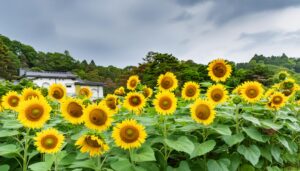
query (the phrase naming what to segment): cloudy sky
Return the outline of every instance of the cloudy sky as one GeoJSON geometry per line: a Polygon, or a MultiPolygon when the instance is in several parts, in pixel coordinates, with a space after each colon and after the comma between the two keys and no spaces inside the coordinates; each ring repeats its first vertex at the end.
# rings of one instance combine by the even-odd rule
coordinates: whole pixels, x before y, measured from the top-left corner
{"type": "Polygon", "coordinates": [[[247,61],[255,54],[278,55],[285,53],[289,56],[300,57],[300,0],[146,0],[84,0],[10,0],[1,2],[0,11],[0,33],[11,38],[33,46],[38,51],[62,52],[68,49],[72,56],[78,59],[94,60],[98,65],[113,65],[121,67],[128,65],[135,65],[141,62],[143,57],[150,51],[170,53],[182,60],[191,59],[199,63],[206,63],[212,59],[221,57],[238,62],[247,61]]]}

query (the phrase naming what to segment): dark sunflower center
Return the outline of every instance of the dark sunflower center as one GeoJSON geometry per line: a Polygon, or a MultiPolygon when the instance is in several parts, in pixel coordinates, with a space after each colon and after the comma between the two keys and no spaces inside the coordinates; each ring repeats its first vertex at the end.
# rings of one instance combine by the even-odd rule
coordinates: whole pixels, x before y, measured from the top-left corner
{"type": "Polygon", "coordinates": [[[284,84],[284,88],[290,89],[293,88],[294,84],[293,82],[285,82],[284,84]]]}
{"type": "Polygon", "coordinates": [[[114,98],[109,98],[106,100],[106,104],[109,108],[114,110],[115,108],[116,110],[116,104],[117,106],[116,101],[116,99],[114,98]]]}
{"type": "Polygon", "coordinates": [[[86,144],[87,144],[92,147],[96,148],[100,148],[101,146],[98,142],[97,140],[93,140],[90,136],[87,136],[85,139],[86,144]]]}
{"type": "Polygon", "coordinates": [[[202,120],[204,120],[208,119],[211,113],[210,114],[210,110],[208,106],[204,104],[199,104],[201,105],[198,105],[195,112],[197,117],[198,118],[202,120]]]}
{"type": "Polygon", "coordinates": [[[27,108],[25,111],[26,118],[31,121],[35,121],[39,120],[42,116],[44,111],[43,107],[38,104],[34,104],[28,107],[27,108]]]}
{"type": "Polygon", "coordinates": [[[88,96],[89,95],[89,91],[86,89],[81,89],[80,91],[80,95],[84,96],[88,96]]]}
{"type": "Polygon", "coordinates": [[[120,133],[120,137],[124,142],[129,143],[136,142],[134,141],[138,140],[139,136],[139,132],[137,128],[133,126],[127,126],[122,128],[121,127],[120,133]]]}
{"type": "Polygon", "coordinates": [[[73,117],[78,118],[82,116],[83,114],[83,110],[82,106],[75,102],[72,102],[68,104],[67,110],[69,114],[73,117]]]}
{"type": "Polygon", "coordinates": [[[131,106],[137,106],[141,104],[141,100],[139,96],[132,96],[131,98],[130,96],[129,102],[131,106]]]}
{"type": "Polygon", "coordinates": [[[279,96],[277,96],[273,98],[273,103],[276,104],[281,104],[283,100],[283,98],[279,96]]]}
{"type": "Polygon", "coordinates": [[[89,118],[92,123],[96,125],[100,126],[105,124],[108,118],[107,116],[107,112],[106,114],[103,110],[99,109],[95,109],[91,111],[89,115],[89,118]]]}
{"type": "Polygon", "coordinates": [[[28,94],[25,98],[25,100],[27,100],[33,98],[37,98],[38,96],[38,95],[34,93],[32,93],[28,94]]]}
{"type": "Polygon", "coordinates": [[[146,87],[144,90],[143,88],[143,93],[146,98],[149,97],[150,93],[148,89],[146,87]]]}
{"type": "Polygon", "coordinates": [[[43,148],[48,149],[52,149],[56,147],[58,143],[58,138],[56,136],[52,135],[48,135],[42,138],[41,143],[43,147],[43,148]]]}
{"type": "Polygon", "coordinates": [[[291,95],[293,91],[289,89],[285,89],[285,91],[284,89],[282,93],[286,96],[290,96],[291,95]]]}
{"type": "Polygon", "coordinates": [[[216,63],[212,70],[214,75],[217,77],[223,77],[225,75],[227,70],[225,65],[221,63],[217,63],[217,65],[216,63]]]}
{"type": "Polygon", "coordinates": [[[251,89],[246,90],[246,95],[251,98],[254,98],[258,96],[258,90],[253,88],[249,88],[251,89]]]}
{"type": "Polygon", "coordinates": [[[168,97],[162,97],[159,101],[159,107],[164,110],[167,110],[171,108],[172,104],[172,100],[168,97]]]}
{"type": "Polygon", "coordinates": [[[20,98],[19,100],[19,97],[15,96],[11,96],[8,101],[9,105],[13,107],[14,107],[18,106],[20,98]]]}
{"type": "Polygon", "coordinates": [[[216,102],[220,101],[222,99],[223,95],[223,94],[222,90],[216,89],[212,91],[212,93],[211,98],[216,102]]]}
{"type": "Polygon", "coordinates": [[[172,78],[168,77],[164,77],[161,82],[161,86],[165,89],[169,89],[173,86],[173,82],[172,78]]]}
{"type": "Polygon", "coordinates": [[[52,96],[56,99],[62,99],[64,95],[64,93],[63,89],[59,88],[56,88],[53,92],[52,96]]]}
{"type": "Polygon", "coordinates": [[[137,85],[137,81],[135,80],[131,80],[130,82],[130,86],[133,87],[135,87],[137,85]]]}
{"type": "Polygon", "coordinates": [[[186,96],[191,97],[193,97],[196,93],[196,87],[192,86],[188,86],[185,92],[186,96]]]}

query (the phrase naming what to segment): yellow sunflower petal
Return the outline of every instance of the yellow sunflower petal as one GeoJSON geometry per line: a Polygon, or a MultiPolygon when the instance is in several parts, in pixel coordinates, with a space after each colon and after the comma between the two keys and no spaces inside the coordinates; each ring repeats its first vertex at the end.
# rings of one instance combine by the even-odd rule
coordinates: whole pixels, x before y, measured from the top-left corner
{"type": "Polygon", "coordinates": [[[198,98],[200,94],[199,84],[198,84],[195,82],[190,81],[185,83],[181,92],[181,95],[184,100],[194,100],[198,98]]]}
{"type": "Polygon", "coordinates": [[[176,110],[177,104],[177,100],[174,94],[170,92],[166,91],[162,92],[160,92],[156,95],[154,100],[153,101],[154,106],[156,111],[160,114],[165,115],[169,115],[173,114],[176,110]]]}
{"type": "Polygon", "coordinates": [[[174,91],[178,86],[178,80],[177,80],[175,75],[171,72],[166,72],[168,73],[162,74],[160,75],[158,79],[158,87],[160,91],[174,91]]]}
{"type": "Polygon", "coordinates": [[[78,93],[78,96],[86,98],[91,98],[93,94],[90,88],[88,87],[81,87],[78,93]]]}
{"type": "Polygon", "coordinates": [[[79,148],[82,153],[89,153],[90,157],[97,156],[101,155],[109,150],[109,147],[102,138],[94,135],[83,135],[76,141],[75,145],[79,148]]]}
{"type": "Polygon", "coordinates": [[[206,96],[207,96],[209,100],[215,104],[220,104],[226,102],[228,98],[228,92],[224,86],[220,84],[215,84],[217,85],[213,85],[208,88],[206,96]]]}
{"type": "Polygon", "coordinates": [[[137,121],[132,119],[126,119],[128,120],[124,120],[122,123],[118,123],[113,129],[112,137],[114,140],[117,146],[118,146],[124,149],[129,149],[138,148],[144,143],[147,136],[147,134],[143,125],[137,123],[137,121]]]}
{"type": "Polygon", "coordinates": [[[35,139],[34,137],[35,142],[36,143],[34,143],[37,148],[38,151],[42,153],[47,153],[51,154],[56,153],[60,151],[64,142],[64,136],[55,129],[53,128],[49,128],[51,129],[44,130],[40,132],[37,133],[35,139]]]}
{"type": "Polygon", "coordinates": [[[44,98],[40,90],[36,89],[28,88],[24,88],[26,89],[23,89],[21,98],[25,101],[30,99],[32,98],[36,98],[40,99],[44,98]]]}
{"type": "Polygon", "coordinates": [[[224,82],[230,77],[232,70],[231,65],[230,65],[223,59],[218,59],[211,61],[208,66],[208,74],[213,81],[218,82],[224,82]]]}
{"type": "Polygon", "coordinates": [[[136,92],[129,92],[126,96],[124,102],[124,107],[128,109],[126,110],[133,111],[137,114],[141,112],[146,104],[146,101],[144,96],[143,95],[143,94],[136,92]]]}
{"type": "Polygon", "coordinates": [[[6,93],[6,95],[2,97],[2,105],[4,109],[8,109],[15,110],[17,109],[21,101],[21,99],[17,92],[13,91],[9,91],[11,92],[6,93]]]}
{"type": "Polygon", "coordinates": [[[245,82],[242,86],[241,95],[244,100],[250,103],[253,103],[258,101],[262,98],[264,90],[262,84],[256,81],[247,81],[249,82],[245,82]]]}
{"type": "Polygon", "coordinates": [[[215,117],[215,114],[214,105],[212,105],[210,101],[198,99],[194,103],[191,107],[190,109],[191,111],[191,115],[192,119],[199,123],[206,125],[208,125],[212,123],[215,117]]]}
{"type": "Polygon", "coordinates": [[[82,103],[82,100],[73,98],[68,98],[63,101],[62,100],[61,107],[61,112],[63,117],[69,122],[73,124],[79,124],[83,122],[83,113],[84,107],[82,103]]]}
{"type": "Polygon", "coordinates": [[[48,96],[52,99],[54,100],[63,101],[66,96],[66,87],[61,84],[52,84],[49,88],[48,92],[48,96]]]}
{"type": "Polygon", "coordinates": [[[137,75],[133,75],[132,77],[131,75],[127,81],[127,89],[131,90],[135,90],[135,89],[140,82],[139,77],[137,75]]]}

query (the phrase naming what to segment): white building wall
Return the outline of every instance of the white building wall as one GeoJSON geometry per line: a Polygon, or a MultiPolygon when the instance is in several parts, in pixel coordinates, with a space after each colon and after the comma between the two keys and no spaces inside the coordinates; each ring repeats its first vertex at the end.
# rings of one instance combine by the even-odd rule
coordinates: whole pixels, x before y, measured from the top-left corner
{"type": "Polygon", "coordinates": [[[88,86],[86,87],[90,87],[90,88],[92,92],[93,93],[92,98],[93,99],[103,98],[103,87],[101,86],[88,86]]]}
{"type": "Polygon", "coordinates": [[[70,96],[74,96],[76,92],[75,91],[75,84],[76,80],[69,79],[55,78],[38,78],[31,80],[36,84],[41,87],[48,88],[51,84],[58,83],[59,83],[66,87],[67,93],[70,96]]]}

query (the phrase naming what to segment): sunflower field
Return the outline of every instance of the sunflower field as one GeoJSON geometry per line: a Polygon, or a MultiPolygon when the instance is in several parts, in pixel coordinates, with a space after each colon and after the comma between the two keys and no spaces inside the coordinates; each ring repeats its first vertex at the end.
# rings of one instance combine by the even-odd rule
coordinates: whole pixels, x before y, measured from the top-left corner
{"type": "Polygon", "coordinates": [[[90,100],[92,91],[87,87],[83,87],[76,97],[68,97],[64,86],[60,84],[54,84],[49,87],[47,96],[38,88],[25,88],[21,91],[9,91],[1,97],[0,120],[0,171],[16,170],[25,171],[72,171],[89,170],[102,171],[246,171],[263,170],[272,171],[289,170],[293,171],[300,170],[300,88],[296,81],[286,72],[280,72],[276,76],[281,81],[268,88],[256,81],[248,81],[234,88],[225,86],[226,80],[231,76],[232,70],[227,61],[222,59],[218,59],[208,63],[208,74],[212,81],[200,83],[189,81],[179,86],[180,82],[173,73],[167,72],[159,76],[157,80],[157,87],[150,88],[142,84],[137,74],[128,79],[126,88],[122,87],[115,90],[114,94],[109,94],[102,99],[94,101],[90,100]]]}

